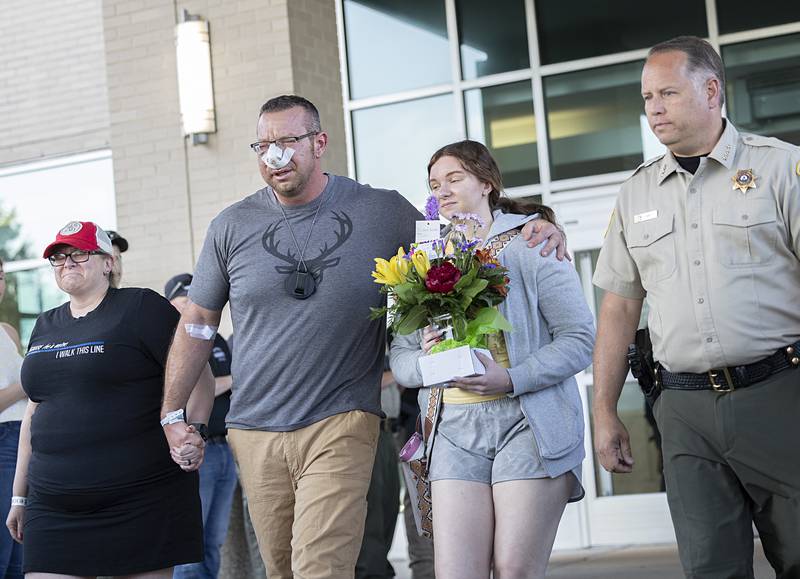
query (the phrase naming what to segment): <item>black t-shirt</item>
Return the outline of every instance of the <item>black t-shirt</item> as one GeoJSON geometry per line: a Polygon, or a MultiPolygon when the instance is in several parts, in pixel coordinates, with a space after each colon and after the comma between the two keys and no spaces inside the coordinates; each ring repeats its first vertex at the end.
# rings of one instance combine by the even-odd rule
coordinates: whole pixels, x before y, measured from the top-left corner
{"type": "MultiPolygon", "coordinates": [[[[228,343],[217,333],[209,360],[209,362],[212,373],[215,377],[227,376],[231,374],[231,353],[228,343]]],[[[225,418],[230,407],[230,398],[231,392],[229,390],[215,398],[208,424],[209,436],[218,436],[226,434],[225,418]]]]}
{"type": "Polygon", "coordinates": [[[170,458],[168,446],[159,420],[167,353],[179,316],[167,300],[151,290],[135,288],[111,289],[97,308],[82,318],[72,318],[68,303],[39,315],[22,368],[22,386],[31,400],[39,403],[31,423],[32,453],[28,477],[31,484],[46,491],[75,492],[118,489],[162,479],[182,472],[170,458]]]}

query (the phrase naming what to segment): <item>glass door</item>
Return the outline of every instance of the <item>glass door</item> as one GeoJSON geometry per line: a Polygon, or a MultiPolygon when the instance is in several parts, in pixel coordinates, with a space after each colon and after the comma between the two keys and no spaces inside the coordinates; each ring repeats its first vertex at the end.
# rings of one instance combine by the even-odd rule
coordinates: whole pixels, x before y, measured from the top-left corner
{"type": "MultiPolygon", "coordinates": [[[[556,548],[571,548],[606,545],[659,543],[674,541],[674,533],[668,509],[663,482],[659,432],[637,382],[630,374],[622,392],[618,407],[620,417],[629,432],[635,463],[633,472],[628,474],[611,474],[604,470],[596,459],[593,448],[591,410],[593,375],[590,367],[577,377],[584,405],[586,421],[586,457],[583,470],[583,483],[587,493],[584,501],[569,506],[562,522],[556,544],[556,548]]],[[[604,293],[591,282],[618,186],[608,187],[608,195],[553,204],[566,230],[575,265],[589,306],[596,319],[604,293]]],[[[640,328],[646,324],[647,304],[645,300],[640,328]]]]}

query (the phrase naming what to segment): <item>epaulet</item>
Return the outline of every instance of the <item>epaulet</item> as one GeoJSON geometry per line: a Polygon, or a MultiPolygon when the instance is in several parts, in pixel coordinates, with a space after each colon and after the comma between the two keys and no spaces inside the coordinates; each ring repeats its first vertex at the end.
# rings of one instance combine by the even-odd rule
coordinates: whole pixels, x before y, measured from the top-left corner
{"type": "Polygon", "coordinates": [[[635,174],[642,169],[650,166],[659,161],[664,157],[666,153],[659,155],[648,160],[639,165],[634,171],[632,175],[635,174]]]}
{"type": "Polygon", "coordinates": [[[742,141],[747,145],[757,147],[769,147],[787,151],[791,153],[797,153],[800,149],[800,147],[773,137],[769,137],[753,134],[742,134],[742,141]]]}

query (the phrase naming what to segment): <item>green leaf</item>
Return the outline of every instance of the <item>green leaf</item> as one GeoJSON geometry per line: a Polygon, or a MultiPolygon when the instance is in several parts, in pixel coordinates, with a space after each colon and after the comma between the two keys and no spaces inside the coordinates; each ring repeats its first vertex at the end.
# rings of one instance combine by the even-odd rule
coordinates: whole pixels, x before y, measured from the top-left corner
{"type": "Polygon", "coordinates": [[[465,288],[462,292],[462,295],[470,297],[470,301],[487,287],[488,283],[486,279],[476,279],[470,286],[465,288]]]}
{"type": "Polygon", "coordinates": [[[512,331],[512,327],[508,320],[495,308],[487,307],[479,310],[473,319],[468,325],[467,332],[468,336],[474,336],[502,331],[512,331]]]}
{"type": "Polygon", "coordinates": [[[370,307],[370,313],[369,320],[375,320],[381,318],[385,316],[387,312],[387,307],[378,308],[370,307]]]}
{"type": "Polygon", "coordinates": [[[394,291],[400,301],[407,303],[418,303],[418,298],[417,300],[414,284],[407,282],[398,285],[394,287],[394,291]]]}
{"type": "Polygon", "coordinates": [[[424,327],[427,320],[427,309],[422,305],[416,305],[405,315],[399,320],[395,327],[397,333],[401,335],[408,335],[421,328],[424,327]]]}
{"type": "Polygon", "coordinates": [[[478,268],[472,267],[468,272],[461,277],[454,287],[454,292],[460,292],[462,289],[471,285],[477,274],[478,268]]]}

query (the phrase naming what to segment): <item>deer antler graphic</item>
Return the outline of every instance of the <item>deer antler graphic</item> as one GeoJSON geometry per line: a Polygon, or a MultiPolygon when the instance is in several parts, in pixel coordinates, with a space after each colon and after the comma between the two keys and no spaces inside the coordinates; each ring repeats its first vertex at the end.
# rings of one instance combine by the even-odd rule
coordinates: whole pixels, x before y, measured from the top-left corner
{"type": "MultiPolygon", "coordinates": [[[[333,219],[338,225],[338,229],[335,233],[336,240],[331,244],[326,242],[316,257],[304,259],[306,266],[318,284],[322,282],[324,270],[338,265],[341,257],[331,257],[333,253],[343,245],[351,235],[353,230],[353,223],[349,216],[343,212],[332,211],[333,219]]],[[[274,267],[278,273],[289,274],[297,269],[299,257],[294,255],[289,249],[285,253],[279,249],[279,241],[275,238],[283,224],[279,221],[267,227],[262,237],[262,245],[267,252],[290,265],[281,265],[274,267]]]]}

